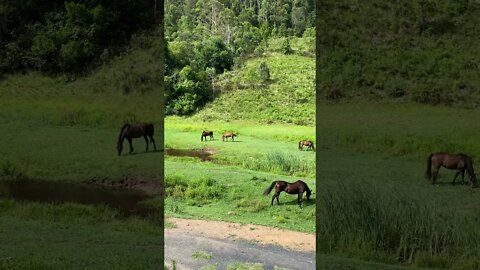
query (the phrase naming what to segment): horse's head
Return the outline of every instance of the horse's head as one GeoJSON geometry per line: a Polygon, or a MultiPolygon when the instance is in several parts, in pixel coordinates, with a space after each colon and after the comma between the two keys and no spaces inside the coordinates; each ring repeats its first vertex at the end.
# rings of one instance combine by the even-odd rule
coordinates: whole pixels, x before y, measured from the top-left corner
{"type": "Polygon", "coordinates": [[[472,187],[476,187],[477,185],[476,177],[475,173],[471,173],[473,174],[470,174],[470,180],[472,187]]]}
{"type": "Polygon", "coordinates": [[[120,156],[123,149],[122,143],[119,141],[117,143],[116,149],[117,147],[118,155],[119,156],[120,156]]]}

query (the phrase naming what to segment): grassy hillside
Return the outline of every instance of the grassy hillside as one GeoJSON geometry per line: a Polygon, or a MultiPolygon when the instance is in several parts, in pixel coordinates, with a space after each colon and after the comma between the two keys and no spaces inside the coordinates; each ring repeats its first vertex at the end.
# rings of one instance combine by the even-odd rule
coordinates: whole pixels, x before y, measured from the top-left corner
{"type": "Polygon", "coordinates": [[[317,20],[318,67],[317,88],[322,97],[331,99],[352,98],[375,100],[413,101],[420,103],[475,107],[480,104],[480,80],[478,75],[480,68],[480,3],[476,1],[454,1],[450,0],[438,1],[423,0],[409,1],[393,1],[369,0],[360,4],[355,1],[325,1],[317,10],[317,20]]]}
{"type": "Polygon", "coordinates": [[[198,113],[194,115],[193,119],[208,121],[216,119],[235,120],[252,120],[264,123],[274,122],[285,123],[291,123],[299,125],[315,126],[315,64],[314,57],[298,55],[284,55],[272,52],[263,56],[250,58],[232,71],[223,73],[214,83],[215,100],[209,104],[198,113]],[[258,71],[261,62],[266,62],[270,71],[270,80],[266,82],[259,80],[258,71]]]}

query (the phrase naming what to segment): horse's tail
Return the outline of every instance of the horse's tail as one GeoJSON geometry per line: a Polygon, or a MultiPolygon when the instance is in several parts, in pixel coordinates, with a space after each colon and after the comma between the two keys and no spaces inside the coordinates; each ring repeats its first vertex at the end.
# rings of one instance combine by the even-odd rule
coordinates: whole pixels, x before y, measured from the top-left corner
{"type": "Polygon", "coordinates": [[[431,168],[432,162],[432,158],[433,154],[434,153],[430,154],[427,160],[427,169],[425,175],[425,177],[428,179],[426,180],[430,180],[432,176],[431,168]]]}
{"type": "Polygon", "coordinates": [[[311,146],[313,151],[315,151],[314,143],[312,141],[311,146]]]}
{"type": "Polygon", "coordinates": [[[299,141],[298,148],[301,149],[301,147],[302,141],[299,141]]]}
{"type": "Polygon", "coordinates": [[[264,194],[265,196],[269,194],[275,185],[277,181],[273,181],[269,187],[263,192],[263,196],[264,194]]]}

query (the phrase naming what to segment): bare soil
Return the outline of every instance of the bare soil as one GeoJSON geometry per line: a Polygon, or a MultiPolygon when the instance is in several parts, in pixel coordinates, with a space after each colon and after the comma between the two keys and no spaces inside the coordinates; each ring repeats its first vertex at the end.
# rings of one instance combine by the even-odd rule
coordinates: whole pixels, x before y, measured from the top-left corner
{"type": "Polygon", "coordinates": [[[284,248],[301,252],[315,252],[315,235],[306,233],[292,231],[264,226],[256,225],[234,223],[218,221],[198,220],[174,218],[168,218],[168,222],[176,227],[172,229],[165,229],[165,237],[169,234],[174,234],[179,232],[199,234],[208,238],[233,239],[240,239],[254,242],[265,245],[276,245],[284,248]]]}

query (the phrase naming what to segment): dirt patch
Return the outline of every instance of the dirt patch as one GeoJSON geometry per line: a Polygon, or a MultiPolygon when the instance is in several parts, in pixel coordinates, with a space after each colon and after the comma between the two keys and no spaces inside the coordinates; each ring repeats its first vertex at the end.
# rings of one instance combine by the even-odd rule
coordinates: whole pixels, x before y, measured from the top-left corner
{"type": "Polygon", "coordinates": [[[213,149],[209,148],[201,149],[181,149],[170,148],[166,149],[166,154],[170,156],[189,157],[195,157],[200,159],[203,161],[208,161],[212,160],[211,154],[212,155],[218,152],[217,151],[213,149]]]}
{"type": "Polygon", "coordinates": [[[217,221],[198,220],[174,218],[168,218],[168,222],[176,227],[169,229],[165,228],[165,235],[183,233],[199,234],[206,237],[226,239],[241,239],[262,244],[270,244],[280,246],[292,250],[304,252],[315,252],[315,235],[306,233],[291,231],[264,226],[217,221]]]}

